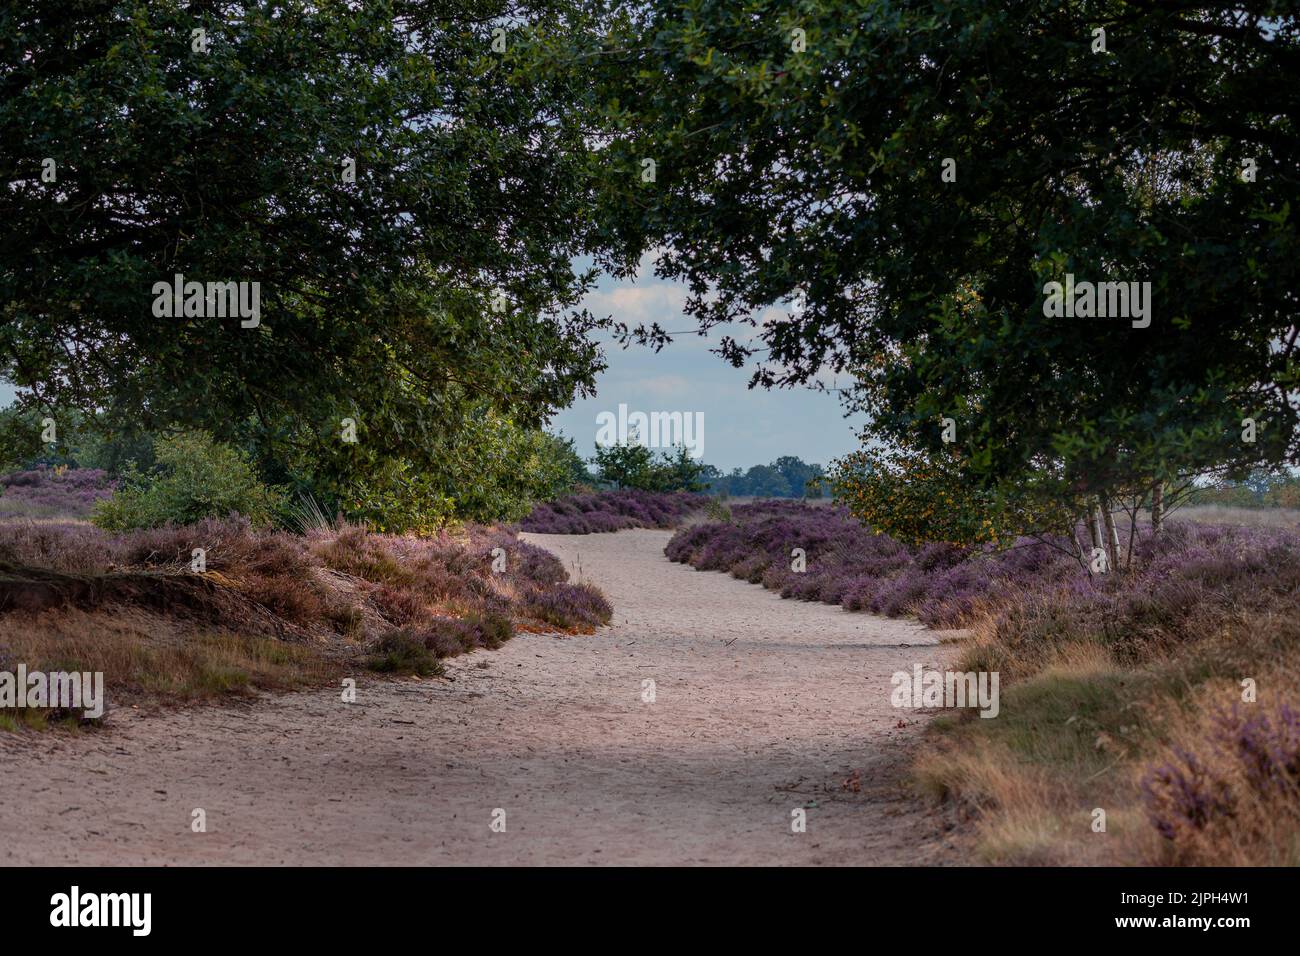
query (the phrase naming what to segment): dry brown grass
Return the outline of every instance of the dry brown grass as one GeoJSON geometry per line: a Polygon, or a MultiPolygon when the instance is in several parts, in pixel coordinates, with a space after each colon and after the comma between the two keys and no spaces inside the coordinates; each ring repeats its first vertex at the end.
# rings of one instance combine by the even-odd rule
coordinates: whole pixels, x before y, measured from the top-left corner
{"type": "Polygon", "coordinates": [[[1300,615],[1293,595],[1274,602],[1255,599],[1254,606],[1194,607],[1189,630],[1200,637],[1175,643],[1152,641],[1139,661],[1111,629],[1105,640],[1083,625],[1008,643],[1005,630],[994,616],[977,625],[957,669],[980,669],[996,661],[1004,670],[1000,717],[987,721],[965,713],[937,720],[915,770],[922,789],[949,802],[964,828],[978,863],[1022,865],[1295,865],[1300,862],[1300,794],[1294,786],[1263,797],[1242,779],[1241,761],[1231,753],[1208,746],[1216,719],[1236,703],[1265,713],[1283,703],[1296,704],[1300,675],[1300,615]],[[1154,825],[1160,817],[1142,786],[1158,769],[1177,764],[1179,752],[1194,752],[1234,793],[1231,811],[1213,816],[1207,826],[1180,829],[1174,839],[1162,835],[1154,825]],[[1242,705],[1240,681],[1248,676],[1257,682],[1258,702],[1242,705]],[[1092,811],[1106,811],[1106,832],[1094,832],[1092,811]]]}
{"type": "MultiPolygon", "coordinates": [[[[29,670],[103,672],[108,708],[128,706],[152,707],[251,695],[261,691],[284,691],[332,683],[344,669],[343,659],[323,645],[289,643],[275,638],[247,636],[206,628],[174,617],[133,608],[103,608],[92,611],[67,608],[33,612],[15,612],[0,616],[0,643],[6,658],[23,662],[29,670]]],[[[49,716],[37,710],[0,716],[0,729],[45,725],[49,716]]]]}
{"type": "MultiPolygon", "coordinates": [[[[1153,763],[1162,766],[1179,766],[1183,755],[1192,754],[1231,793],[1232,811],[1213,815],[1202,827],[1179,827],[1172,839],[1161,837],[1150,826],[1141,833],[1133,854],[1142,862],[1160,865],[1201,866],[1300,866],[1300,784],[1293,780],[1278,789],[1262,791],[1250,780],[1246,764],[1215,743],[1221,729],[1217,722],[1240,703],[1240,688],[1232,681],[1211,682],[1197,690],[1203,699],[1197,707],[1171,709],[1167,741],[1158,749],[1153,763]]],[[[1262,675],[1265,687],[1293,687],[1294,676],[1277,671],[1262,675]]],[[[1269,715],[1268,697],[1278,698],[1276,691],[1252,705],[1269,715]]],[[[1149,770],[1138,772],[1135,767],[1134,782],[1140,786],[1149,770]]]]}
{"type": "Polygon", "coordinates": [[[944,718],[916,765],[917,778],[928,793],[957,801],[959,813],[974,830],[973,846],[979,862],[997,865],[1094,865],[1115,862],[1111,853],[1144,825],[1135,803],[1137,788],[1122,786],[1115,767],[1133,755],[1137,716],[1126,716],[1116,694],[1126,675],[1098,645],[1068,644],[1049,657],[1035,678],[1003,691],[1001,716],[987,721],[977,717],[944,718]],[[1093,810],[1099,806],[1106,810],[1106,833],[1092,831],[1093,810]]]}

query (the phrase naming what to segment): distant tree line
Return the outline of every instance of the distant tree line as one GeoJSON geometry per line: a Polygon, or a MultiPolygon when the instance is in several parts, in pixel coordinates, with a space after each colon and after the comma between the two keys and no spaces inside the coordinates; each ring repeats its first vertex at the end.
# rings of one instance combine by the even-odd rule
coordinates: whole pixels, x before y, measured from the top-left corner
{"type": "Polygon", "coordinates": [[[635,442],[596,447],[591,470],[578,454],[572,439],[556,439],[569,463],[568,472],[575,483],[608,488],[631,488],[650,491],[691,491],[726,496],[745,496],[779,498],[821,497],[822,492],[818,481],[825,474],[822,465],[806,463],[796,456],[781,456],[769,465],[756,465],[744,470],[738,467],[727,473],[712,465],[699,462],[682,446],[658,452],[635,442]]]}
{"type": "Polygon", "coordinates": [[[822,491],[816,480],[823,478],[824,470],[820,464],[808,464],[796,456],[781,456],[770,464],[752,466],[746,471],[736,468],[726,475],[712,465],[703,465],[702,474],[706,490],[711,493],[729,496],[745,496],[779,498],[821,497],[822,491]]]}
{"type": "Polygon", "coordinates": [[[1281,473],[1258,470],[1242,481],[1220,481],[1210,486],[1197,488],[1189,499],[1189,505],[1219,505],[1252,508],[1277,508],[1300,509],[1300,477],[1287,471],[1281,473]]]}

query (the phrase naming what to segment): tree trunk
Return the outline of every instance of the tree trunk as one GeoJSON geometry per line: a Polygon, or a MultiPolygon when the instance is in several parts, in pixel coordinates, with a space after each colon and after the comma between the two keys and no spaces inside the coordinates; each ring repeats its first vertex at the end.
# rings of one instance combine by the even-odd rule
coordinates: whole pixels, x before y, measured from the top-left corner
{"type": "Polygon", "coordinates": [[[1163,480],[1157,480],[1152,486],[1152,498],[1151,515],[1153,535],[1160,535],[1163,527],[1164,517],[1164,507],[1163,480]]]}
{"type": "Polygon", "coordinates": [[[1109,500],[1102,499],[1101,504],[1101,509],[1106,541],[1105,546],[1109,552],[1110,566],[1111,570],[1117,570],[1121,567],[1120,560],[1120,542],[1109,500]]]}
{"type": "MultiPolygon", "coordinates": [[[[1079,534],[1077,521],[1072,523],[1069,530],[1069,534],[1076,546],[1080,561],[1084,570],[1088,572],[1091,555],[1085,547],[1079,534]]],[[[1085,515],[1084,520],[1085,526],[1089,523],[1085,515]]]]}

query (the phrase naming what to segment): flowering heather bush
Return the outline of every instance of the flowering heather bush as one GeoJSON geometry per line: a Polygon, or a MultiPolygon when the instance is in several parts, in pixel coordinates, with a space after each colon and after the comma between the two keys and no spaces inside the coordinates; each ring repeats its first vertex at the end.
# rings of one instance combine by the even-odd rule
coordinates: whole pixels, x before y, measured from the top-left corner
{"type": "Polygon", "coordinates": [[[1242,780],[1256,793],[1265,796],[1273,795],[1295,799],[1300,796],[1300,711],[1283,703],[1272,719],[1265,713],[1255,712],[1243,718],[1239,706],[1229,713],[1219,714],[1214,738],[1225,752],[1235,759],[1241,770],[1242,780]]]}
{"type": "Polygon", "coordinates": [[[1238,705],[1214,715],[1211,734],[1200,754],[1176,747],[1171,760],[1148,771],[1141,784],[1142,794],[1151,823],[1177,854],[1194,857],[1213,837],[1210,830],[1220,828],[1228,832],[1217,835],[1222,839],[1251,841],[1251,830],[1282,819],[1300,817],[1300,711],[1284,703],[1270,712],[1261,705],[1251,705],[1248,717],[1238,705]]]}
{"type": "Polygon", "coordinates": [[[704,506],[708,500],[707,496],[685,492],[650,492],[630,489],[570,495],[547,503],[539,503],[519,525],[519,531],[555,534],[585,534],[616,531],[633,528],[669,529],[679,526],[686,515],[704,506]]]}
{"type": "Polygon", "coordinates": [[[1004,679],[1035,672],[1059,646],[1074,642],[1101,644],[1118,663],[1131,665],[1150,660],[1171,649],[1187,646],[1216,632],[1227,622],[1250,612],[1296,619],[1300,584],[1300,533],[1282,529],[1222,527],[1185,524],[1168,526],[1159,538],[1145,537],[1138,546],[1134,571],[1128,574],[1088,577],[1076,574],[1037,584],[1003,602],[989,628],[990,641],[981,652],[980,667],[1003,670],[1004,679]]]}
{"type": "Polygon", "coordinates": [[[97,503],[112,496],[116,486],[102,469],[58,469],[42,467],[34,470],[14,472],[0,477],[0,518],[87,518],[97,503]]]}
{"type": "Polygon", "coordinates": [[[119,561],[119,550],[112,536],[92,526],[71,521],[57,522],[38,522],[27,520],[0,520],[0,562],[4,561],[76,574],[103,574],[119,561]]]}
{"type": "Polygon", "coordinates": [[[609,622],[612,617],[612,608],[602,594],[590,588],[566,583],[556,585],[548,589],[535,589],[528,598],[527,607],[530,615],[547,623],[559,626],[572,626],[572,622],[577,622],[580,626],[593,627],[609,622]]]}
{"type": "Polygon", "coordinates": [[[983,609],[997,604],[1012,588],[1079,575],[1078,563],[1046,544],[1025,540],[1009,551],[966,550],[947,544],[928,544],[913,548],[866,528],[843,507],[816,507],[797,502],[768,501],[735,506],[732,521],[701,524],[677,532],[664,550],[669,558],[703,570],[723,570],[792,598],[840,605],[851,611],[865,610],[895,616],[912,612],[928,625],[960,627],[983,609]],[[792,549],[803,548],[806,556],[805,571],[792,570],[792,549]]]}
{"type": "MultiPolygon", "coordinates": [[[[590,630],[611,620],[612,611],[600,592],[587,584],[569,584],[567,571],[557,558],[506,531],[470,526],[461,534],[421,538],[376,534],[351,526],[299,535],[255,529],[246,519],[236,518],[116,534],[78,523],[0,522],[0,565],[39,568],[75,575],[100,575],[114,571],[189,572],[194,549],[203,548],[207,577],[230,587],[285,622],[312,634],[373,641],[399,631],[440,657],[479,647],[496,647],[513,635],[515,625],[538,630],[590,630]],[[504,569],[494,572],[494,549],[504,557],[504,569]]],[[[395,639],[378,656],[391,660],[402,659],[403,641],[395,639]]]]}
{"type": "Polygon", "coordinates": [[[1227,783],[1210,772],[1206,765],[1197,755],[1178,747],[1175,751],[1175,760],[1153,769],[1142,781],[1142,790],[1152,824],[1163,837],[1172,840],[1187,830],[1201,831],[1213,820],[1230,816],[1233,811],[1232,793],[1227,783]]]}
{"type": "Polygon", "coordinates": [[[1047,543],[1023,539],[1004,551],[937,544],[910,547],[866,528],[841,507],[813,507],[797,502],[758,502],[733,508],[733,521],[700,524],[678,531],[664,550],[669,558],[703,570],[723,570],[792,598],[840,605],[848,610],[914,616],[930,626],[957,627],[992,617],[993,650],[983,664],[989,669],[1024,671],[1052,647],[1072,639],[1101,641],[1122,661],[1144,659],[1155,647],[1193,639],[1204,630],[1206,615],[1216,608],[1267,607],[1281,596],[1300,593],[1300,534],[1284,529],[1170,525],[1159,538],[1146,535],[1137,542],[1133,572],[1089,577],[1072,557],[1047,543]],[[791,570],[793,548],[807,552],[804,572],[791,570]]]}

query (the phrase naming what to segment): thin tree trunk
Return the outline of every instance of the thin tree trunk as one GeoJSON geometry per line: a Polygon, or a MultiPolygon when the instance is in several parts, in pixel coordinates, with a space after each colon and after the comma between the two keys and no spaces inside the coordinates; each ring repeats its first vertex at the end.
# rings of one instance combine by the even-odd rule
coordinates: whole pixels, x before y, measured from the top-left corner
{"type": "Polygon", "coordinates": [[[1110,568],[1117,571],[1120,567],[1120,542],[1109,501],[1103,499],[1101,503],[1102,518],[1104,523],[1106,546],[1110,553],[1110,568]]]}
{"type": "Polygon", "coordinates": [[[1089,506],[1089,512],[1087,518],[1087,523],[1091,544],[1090,561],[1096,560],[1099,550],[1104,557],[1104,566],[1103,571],[1109,571],[1111,567],[1109,549],[1105,542],[1100,499],[1093,499],[1089,506]]]}
{"type": "Polygon", "coordinates": [[[1153,535],[1160,535],[1163,527],[1164,517],[1164,495],[1163,480],[1157,480],[1152,486],[1152,505],[1151,510],[1153,535]]]}
{"type": "MultiPolygon", "coordinates": [[[[1081,564],[1084,570],[1090,574],[1090,560],[1091,556],[1085,547],[1082,540],[1079,535],[1077,522],[1072,522],[1069,532],[1076,546],[1081,564]]],[[[1089,524],[1085,515],[1084,524],[1089,524]]]]}

